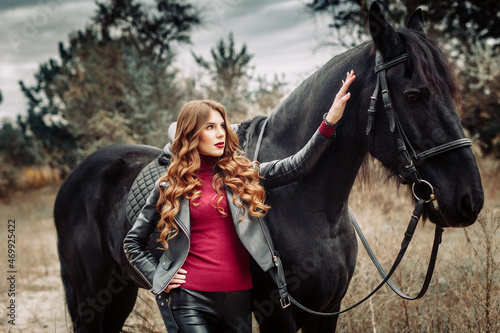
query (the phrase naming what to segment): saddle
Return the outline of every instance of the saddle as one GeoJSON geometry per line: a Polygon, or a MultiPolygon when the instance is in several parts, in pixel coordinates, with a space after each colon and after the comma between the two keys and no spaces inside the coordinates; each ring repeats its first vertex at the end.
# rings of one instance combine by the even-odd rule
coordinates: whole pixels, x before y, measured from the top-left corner
{"type": "Polygon", "coordinates": [[[128,221],[133,226],[147,199],[147,198],[153,190],[155,182],[165,173],[170,161],[170,156],[164,152],[144,167],[139,173],[132,185],[127,196],[126,207],[126,213],[128,221]]]}

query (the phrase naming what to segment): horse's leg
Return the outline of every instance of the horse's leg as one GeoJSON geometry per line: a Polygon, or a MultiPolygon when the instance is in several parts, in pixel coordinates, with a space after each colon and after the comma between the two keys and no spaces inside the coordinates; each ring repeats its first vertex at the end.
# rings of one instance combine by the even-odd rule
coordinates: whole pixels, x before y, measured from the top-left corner
{"type": "Polygon", "coordinates": [[[137,288],[131,280],[124,274],[119,266],[109,253],[109,247],[100,236],[100,232],[96,230],[97,223],[87,217],[81,215],[80,220],[72,219],[74,229],[73,233],[66,233],[64,238],[59,239],[61,248],[60,259],[65,267],[62,275],[66,286],[66,290],[70,292],[67,296],[75,332],[87,333],[119,332],[128,315],[133,307],[137,293],[137,288]],[[84,228],[86,232],[80,232],[76,226],[84,228]],[[81,223],[84,218],[87,223],[81,223]]]}
{"type": "Polygon", "coordinates": [[[60,252],[60,249],[58,248],[61,266],[61,277],[63,284],[67,305],[68,310],[71,318],[74,331],[78,331],[81,325],[80,317],[78,311],[78,301],[76,291],[72,281],[70,278],[67,265],[60,252]]]}
{"type": "Polygon", "coordinates": [[[93,270],[90,277],[83,272],[88,270],[88,265],[83,262],[79,262],[84,270],[72,275],[73,284],[79,287],[77,289],[78,302],[77,307],[78,327],[74,327],[74,331],[80,333],[94,332],[97,333],[103,333],[104,312],[107,304],[110,300],[107,287],[109,276],[101,273],[104,271],[93,270]]]}
{"type": "Polygon", "coordinates": [[[95,262],[91,264],[87,262],[83,264],[86,270],[92,267],[92,277],[82,274],[73,279],[75,285],[79,286],[77,291],[78,299],[78,307],[77,305],[79,327],[74,327],[75,332],[109,333],[120,332],[123,325],[134,305],[138,290],[131,280],[125,278],[119,269],[111,267],[110,263],[102,262],[99,263],[102,268],[107,267],[109,269],[96,269],[95,262]]]}
{"type": "MultiPolygon", "coordinates": [[[[83,333],[107,333],[120,332],[135,303],[138,291],[137,285],[117,266],[113,268],[111,263],[105,260],[88,258],[88,260],[79,260],[73,263],[79,266],[78,270],[72,269],[73,274],[71,277],[67,267],[62,268],[61,274],[65,288],[68,307],[72,320],[74,332],[83,333]],[[92,272],[91,276],[85,275],[88,271],[92,272]]],[[[60,263],[64,262],[63,256],[60,263]]]]}
{"type": "Polygon", "coordinates": [[[102,306],[97,303],[97,290],[106,288],[106,277],[97,273],[104,271],[98,268],[103,258],[93,252],[100,247],[94,232],[86,225],[81,223],[82,219],[75,219],[63,214],[62,215],[59,209],[55,215],[56,226],[58,227],[58,247],[59,257],[61,264],[61,276],[65,290],[68,309],[72,319],[73,331],[79,333],[102,333],[102,306]],[[87,228],[87,233],[81,232],[81,230],[67,230],[67,224],[61,223],[61,221],[71,221],[75,227],[87,228]]]}
{"type": "MultiPolygon", "coordinates": [[[[338,319],[338,315],[334,316],[314,316],[309,319],[302,327],[302,333],[333,333],[336,331],[336,327],[338,319]]],[[[333,308],[328,312],[338,312],[340,309],[340,303],[333,308]]]]}
{"type": "Polygon", "coordinates": [[[107,290],[110,292],[106,294],[111,295],[109,303],[105,305],[104,315],[103,330],[105,332],[120,332],[128,316],[132,310],[136,301],[138,292],[138,288],[128,276],[121,269],[115,268],[109,282],[107,290]]]}
{"type": "Polygon", "coordinates": [[[271,315],[263,317],[260,317],[259,314],[254,312],[255,318],[259,326],[259,333],[295,333],[297,330],[294,325],[290,322],[289,318],[286,314],[282,313],[274,313],[271,315]]]}

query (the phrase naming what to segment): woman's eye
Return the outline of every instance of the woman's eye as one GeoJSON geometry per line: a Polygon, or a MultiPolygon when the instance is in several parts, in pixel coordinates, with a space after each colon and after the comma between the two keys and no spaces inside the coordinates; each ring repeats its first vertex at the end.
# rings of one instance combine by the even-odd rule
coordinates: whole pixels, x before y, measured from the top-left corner
{"type": "Polygon", "coordinates": [[[209,129],[213,129],[213,125],[209,125],[208,124],[207,129],[211,130],[209,129]]]}

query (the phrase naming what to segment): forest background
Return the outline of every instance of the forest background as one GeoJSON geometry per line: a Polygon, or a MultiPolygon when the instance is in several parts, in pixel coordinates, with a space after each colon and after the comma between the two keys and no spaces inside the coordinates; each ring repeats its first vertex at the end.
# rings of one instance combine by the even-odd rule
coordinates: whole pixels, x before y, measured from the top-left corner
{"type": "MultiPolygon", "coordinates": [[[[33,86],[20,81],[19,85],[26,98],[26,111],[14,120],[3,120],[0,129],[0,196],[15,188],[42,185],[48,179],[63,179],[73,167],[89,154],[99,148],[121,142],[160,145],[165,143],[164,131],[175,118],[183,103],[191,99],[210,98],[220,100],[229,111],[232,122],[238,122],[261,114],[267,115],[293,87],[288,86],[283,73],[275,73],[274,77],[254,76],[253,55],[244,43],[235,43],[235,37],[229,30],[227,37],[219,41],[215,41],[209,59],[193,53],[193,58],[200,68],[195,74],[186,73],[174,63],[179,49],[189,44],[191,31],[203,27],[202,16],[195,2],[164,0],[155,0],[156,10],[145,9],[140,1],[124,0],[96,1],[97,10],[85,28],[69,33],[68,40],[59,42],[59,59],[49,59],[40,65],[33,86]],[[41,181],[34,184],[32,176],[41,181]]],[[[448,53],[460,80],[463,97],[461,119],[469,135],[480,148],[482,153],[500,157],[500,57],[500,4],[495,1],[452,1],[398,0],[394,1],[380,1],[390,22],[397,26],[404,26],[409,13],[419,6],[424,8],[428,34],[439,40],[448,53]]],[[[363,0],[314,0],[303,4],[314,15],[331,16],[330,29],[332,33],[330,41],[317,46],[325,49],[334,46],[346,49],[367,40],[367,2],[363,0]]],[[[238,6],[234,1],[221,1],[220,6],[238,6]]]]}
{"type": "MultiPolygon", "coordinates": [[[[183,104],[192,99],[212,98],[221,101],[227,108],[231,122],[235,123],[260,115],[268,115],[292,89],[281,72],[269,77],[256,75],[251,48],[229,31],[224,39],[215,41],[208,58],[194,53],[190,54],[200,69],[193,76],[174,64],[180,49],[190,44],[192,30],[203,28],[204,22],[195,1],[169,0],[154,0],[155,11],[145,10],[140,0],[96,0],[96,12],[85,27],[68,33],[68,40],[59,42],[59,57],[41,63],[32,86],[19,81],[19,86],[26,98],[26,110],[14,120],[2,120],[0,127],[0,195],[4,212],[21,205],[22,193],[37,188],[51,198],[60,183],[81,160],[97,149],[115,143],[134,143],[160,146],[165,143],[165,130],[174,120],[183,104]]],[[[424,8],[427,33],[440,42],[455,69],[461,87],[460,116],[467,135],[472,139],[486,190],[487,203],[477,231],[478,243],[471,241],[474,236],[469,233],[464,240],[472,246],[471,266],[457,266],[477,282],[479,305],[471,316],[483,319],[461,323],[470,329],[487,332],[494,332],[499,323],[498,248],[499,203],[500,109],[500,2],[493,0],[432,1],[428,0],[379,0],[388,21],[402,28],[411,12],[418,7],[424,8]]],[[[366,27],[368,0],[307,0],[303,7],[312,14],[330,17],[331,40],[318,46],[319,50],[347,49],[369,38],[366,27]]],[[[388,217],[389,204],[381,203],[373,205],[360,204],[361,216],[372,209],[382,209],[381,217],[388,217]]],[[[453,325],[432,317],[428,327],[442,327],[437,331],[453,331],[453,325]]],[[[416,328],[404,302],[403,325],[409,331],[416,328]]],[[[223,11],[225,6],[238,6],[240,0],[221,0],[217,3],[223,11]]],[[[454,296],[448,302],[466,302],[471,299],[454,296]]],[[[367,319],[367,325],[373,329],[378,325],[373,317],[367,319]]],[[[53,203],[49,201],[43,203],[46,210],[53,203]]],[[[357,199],[354,195],[351,203],[356,206],[357,199]]],[[[41,219],[51,217],[46,211],[41,219]]],[[[355,332],[354,321],[348,321],[355,332]]],[[[39,199],[29,196],[33,203],[39,199]]]]}

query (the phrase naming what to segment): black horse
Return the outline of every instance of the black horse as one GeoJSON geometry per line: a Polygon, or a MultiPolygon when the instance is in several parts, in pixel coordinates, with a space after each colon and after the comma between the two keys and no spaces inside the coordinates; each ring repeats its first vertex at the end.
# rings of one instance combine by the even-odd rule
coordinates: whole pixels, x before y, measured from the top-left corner
{"type": "MultiPolygon", "coordinates": [[[[282,258],[290,293],[300,302],[317,311],[337,311],[346,292],[356,264],[357,244],[348,207],[349,194],[357,173],[369,153],[381,162],[391,176],[401,174],[401,142],[396,134],[401,128],[407,142],[420,151],[460,140],[464,135],[454,104],[458,91],[452,72],[438,46],[424,34],[421,11],[417,10],[410,18],[407,29],[394,30],[386,21],[375,3],[370,10],[370,29],[373,40],[335,57],[299,86],[268,118],[258,157],[262,161],[286,157],[299,150],[318,127],[318,123],[332,102],[341,80],[350,69],[355,69],[357,79],[350,88],[352,96],[337,131],[336,139],[317,166],[313,174],[295,183],[269,191],[267,201],[272,207],[267,219],[275,245],[282,258]],[[374,70],[376,50],[386,63],[387,86],[398,121],[398,130],[391,132],[390,119],[382,101],[376,101],[373,123],[367,136],[368,109],[377,78],[374,70]],[[387,62],[406,53],[408,57],[392,64],[387,62]]],[[[159,155],[160,149],[145,146],[119,145],[105,148],[89,156],[66,179],[57,196],[54,213],[57,230],[61,272],[74,329],[80,332],[118,332],[134,305],[138,289],[145,286],[126,260],[122,248],[122,241],[130,227],[125,214],[126,196],[135,177],[144,166],[159,155]]],[[[471,148],[454,146],[454,150],[440,149],[422,164],[414,161],[420,176],[434,187],[438,205],[425,205],[425,214],[431,221],[444,227],[465,227],[475,221],[482,207],[483,195],[480,177],[471,148]]],[[[304,333],[335,331],[337,317],[320,317],[309,314],[293,306],[283,309],[279,306],[273,284],[265,274],[255,271],[253,275],[255,288],[254,313],[262,332],[294,332],[301,328],[304,333]]],[[[263,119],[257,118],[240,127],[246,139],[245,146],[249,157],[253,156],[263,119]]]]}

